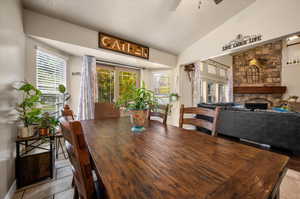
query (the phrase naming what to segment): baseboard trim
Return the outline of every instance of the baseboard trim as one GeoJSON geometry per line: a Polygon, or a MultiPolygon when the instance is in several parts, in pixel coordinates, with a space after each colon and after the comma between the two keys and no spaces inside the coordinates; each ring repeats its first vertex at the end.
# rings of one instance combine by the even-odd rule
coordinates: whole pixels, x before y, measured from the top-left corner
{"type": "Polygon", "coordinates": [[[14,194],[16,191],[16,179],[11,186],[9,190],[5,196],[4,199],[12,199],[14,195],[14,194]]]}

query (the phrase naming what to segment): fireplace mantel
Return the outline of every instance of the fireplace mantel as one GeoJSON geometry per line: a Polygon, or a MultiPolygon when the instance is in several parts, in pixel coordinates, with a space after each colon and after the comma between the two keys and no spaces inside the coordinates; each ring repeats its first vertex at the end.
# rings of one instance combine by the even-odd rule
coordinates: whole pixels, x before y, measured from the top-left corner
{"type": "Polygon", "coordinates": [[[286,91],[286,86],[260,86],[262,87],[254,86],[243,86],[239,87],[234,87],[233,92],[235,94],[284,94],[286,91]]]}

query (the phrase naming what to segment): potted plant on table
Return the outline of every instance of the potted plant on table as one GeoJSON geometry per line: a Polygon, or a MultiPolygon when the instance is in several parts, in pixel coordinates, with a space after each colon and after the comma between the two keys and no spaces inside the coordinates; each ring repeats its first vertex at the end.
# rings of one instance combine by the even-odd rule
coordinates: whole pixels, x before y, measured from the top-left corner
{"type": "Polygon", "coordinates": [[[54,116],[49,116],[51,115],[47,112],[45,112],[40,119],[39,126],[39,132],[40,136],[46,136],[51,134],[56,128],[58,126],[59,122],[54,116]]]}
{"type": "Polygon", "coordinates": [[[131,120],[132,124],[133,124],[132,131],[137,132],[139,132],[145,130],[145,124],[148,114],[148,112],[149,108],[157,105],[157,100],[153,92],[145,88],[145,86],[144,81],[141,88],[137,88],[134,83],[128,84],[125,89],[125,92],[121,95],[117,101],[116,105],[119,107],[125,107],[130,113],[131,120]]]}
{"type": "Polygon", "coordinates": [[[41,109],[37,107],[40,105],[41,101],[40,102],[41,95],[41,91],[36,88],[32,85],[26,82],[22,82],[22,84],[17,90],[22,93],[23,97],[23,99],[21,103],[17,104],[17,106],[16,110],[18,111],[19,115],[19,120],[23,122],[22,128],[21,126],[20,129],[19,137],[25,138],[26,137],[30,137],[34,135],[34,129],[39,121],[39,117],[41,113],[41,109]]]}

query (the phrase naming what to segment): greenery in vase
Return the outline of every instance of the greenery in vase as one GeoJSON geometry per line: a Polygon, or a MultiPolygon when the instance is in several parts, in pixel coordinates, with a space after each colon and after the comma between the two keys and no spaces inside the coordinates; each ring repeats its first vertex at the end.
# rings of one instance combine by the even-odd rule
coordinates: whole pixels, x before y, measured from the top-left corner
{"type": "Polygon", "coordinates": [[[60,84],[58,87],[58,90],[61,94],[61,98],[62,102],[58,103],[57,102],[58,110],[64,109],[63,108],[68,100],[72,97],[71,96],[67,91],[66,93],[66,87],[64,85],[60,84]]]}
{"type": "Polygon", "coordinates": [[[54,116],[49,116],[51,115],[47,112],[45,112],[40,119],[39,124],[39,128],[46,128],[52,130],[53,130],[58,126],[59,122],[54,116]]]}
{"type": "Polygon", "coordinates": [[[173,97],[177,99],[174,101],[178,100],[179,96],[177,93],[171,93],[169,96],[169,101],[172,102],[173,101],[173,97]]]}
{"type": "Polygon", "coordinates": [[[19,113],[19,119],[23,122],[25,127],[36,124],[39,122],[40,115],[42,111],[41,112],[41,108],[38,108],[38,106],[41,102],[41,91],[36,88],[32,85],[26,82],[22,82],[21,88],[17,88],[18,91],[22,92],[23,96],[23,101],[19,104],[18,104],[16,109],[19,113]]]}
{"type": "Polygon", "coordinates": [[[123,95],[121,95],[117,101],[116,105],[119,107],[124,107],[128,110],[143,110],[148,109],[153,106],[157,106],[157,100],[153,92],[145,88],[145,84],[143,81],[142,86],[143,87],[137,88],[135,84],[136,83],[130,83],[125,86],[124,85],[123,95]]]}

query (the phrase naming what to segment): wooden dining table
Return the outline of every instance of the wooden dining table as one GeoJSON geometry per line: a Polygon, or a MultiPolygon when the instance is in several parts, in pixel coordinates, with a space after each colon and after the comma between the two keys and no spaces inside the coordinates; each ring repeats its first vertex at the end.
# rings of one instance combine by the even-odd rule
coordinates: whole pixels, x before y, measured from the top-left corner
{"type": "Polygon", "coordinates": [[[285,174],[288,157],[220,138],[189,130],[181,129],[174,126],[164,125],[157,121],[149,121],[144,132],[138,133],[132,132],[129,118],[125,118],[81,121],[87,144],[97,170],[105,187],[106,193],[109,199],[234,199],[268,199],[279,198],[278,192],[281,181],[285,174]]]}

